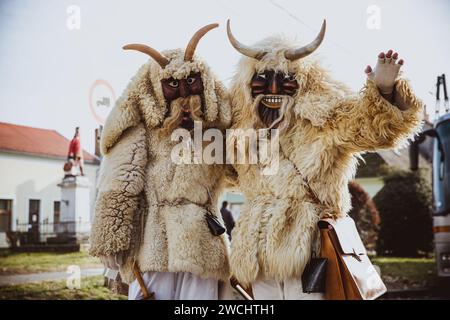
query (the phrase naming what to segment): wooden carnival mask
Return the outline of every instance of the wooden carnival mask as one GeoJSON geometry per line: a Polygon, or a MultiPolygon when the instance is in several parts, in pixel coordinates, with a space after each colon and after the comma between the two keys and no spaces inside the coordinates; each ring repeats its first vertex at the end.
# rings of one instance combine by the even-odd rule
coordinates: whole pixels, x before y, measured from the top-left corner
{"type": "MultiPolygon", "coordinates": [[[[251,93],[253,98],[262,95],[258,108],[261,120],[269,127],[280,115],[279,110],[282,104],[284,96],[294,96],[299,88],[295,73],[290,73],[286,74],[280,71],[269,69],[260,72],[255,72],[251,80],[250,85],[251,93]]],[[[306,57],[317,49],[323,40],[326,28],[325,20],[318,35],[314,41],[307,45],[297,49],[288,49],[284,51],[284,56],[287,60],[294,61],[306,57]]],[[[230,19],[227,22],[227,32],[229,40],[232,45],[237,51],[246,56],[260,61],[268,52],[250,47],[243,44],[236,40],[231,31],[230,24],[230,19]]]]}
{"type": "MultiPolygon", "coordinates": [[[[172,101],[182,98],[187,98],[191,96],[202,96],[204,93],[204,87],[201,72],[191,72],[188,76],[180,79],[170,77],[160,80],[164,98],[169,106],[172,101]]],[[[190,40],[185,50],[184,61],[188,62],[192,61],[197,45],[203,36],[209,31],[219,26],[216,24],[210,24],[198,30],[190,40]]],[[[164,69],[170,62],[169,60],[156,50],[148,46],[140,44],[130,44],[123,47],[126,50],[134,50],[139,51],[148,55],[153,59],[164,69]]],[[[190,113],[192,111],[187,107],[183,108],[181,126],[187,129],[193,128],[193,120],[190,113]]],[[[202,102],[201,110],[204,111],[205,107],[202,102]]],[[[166,116],[170,116],[170,111],[169,109],[166,116]]]]}
{"type": "Polygon", "coordinates": [[[191,95],[199,95],[203,94],[204,89],[202,79],[200,73],[191,73],[189,76],[183,79],[175,79],[172,77],[165,79],[161,81],[163,93],[165,98],[169,103],[181,97],[185,98],[191,95]]]}

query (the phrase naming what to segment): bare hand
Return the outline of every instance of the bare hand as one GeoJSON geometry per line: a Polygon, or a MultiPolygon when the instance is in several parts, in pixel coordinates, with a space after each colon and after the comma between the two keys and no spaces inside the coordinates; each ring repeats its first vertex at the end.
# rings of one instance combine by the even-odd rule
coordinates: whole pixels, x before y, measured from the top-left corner
{"type": "Polygon", "coordinates": [[[369,79],[373,80],[377,86],[381,94],[385,96],[392,95],[394,89],[395,81],[398,75],[399,71],[401,67],[404,63],[404,59],[400,59],[397,63],[398,55],[396,51],[394,54],[393,50],[389,50],[386,54],[382,52],[378,55],[378,59],[377,64],[373,71],[372,68],[369,64],[366,68],[365,71],[369,79]]]}

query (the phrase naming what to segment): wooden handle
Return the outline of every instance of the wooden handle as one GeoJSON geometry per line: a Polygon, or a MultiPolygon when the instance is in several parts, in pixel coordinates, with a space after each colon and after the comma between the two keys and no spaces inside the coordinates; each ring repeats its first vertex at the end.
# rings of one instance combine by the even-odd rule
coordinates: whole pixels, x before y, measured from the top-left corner
{"type": "Polygon", "coordinates": [[[232,287],[238,291],[244,298],[244,299],[249,300],[254,300],[252,296],[243,288],[237,280],[236,278],[232,277],[230,279],[230,283],[232,287]]]}
{"type": "Polygon", "coordinates": [[[143,299],[146,300],[150,298],[150,295],[148,291],[139,269],[135,263],[133,266],[133,272],[136,278],[141,289],[143,295],[143,299]]]}
{"type": "Polygon", "coordinates": [[[240,285],[236,285],[236,287],[235,287],[238,292],[247,300],[254,300],[240,285]]]}

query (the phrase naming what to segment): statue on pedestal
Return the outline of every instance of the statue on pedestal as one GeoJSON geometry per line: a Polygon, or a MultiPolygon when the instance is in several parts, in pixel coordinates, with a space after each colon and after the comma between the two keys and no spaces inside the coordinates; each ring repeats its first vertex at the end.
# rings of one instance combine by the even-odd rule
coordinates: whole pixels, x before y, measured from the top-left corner
{"type": "Polygon", "coordinates": [[[74,136],[70,143],[67,161],[64,166],[65,176],[74,176],[73,171],[73,167],[79,167],[79,175],[84,176],[83,167],[84,167],[83,156],[83,152],[81,146],[80,136],[80,132],[79,127],[76,127],[74,136]]]}

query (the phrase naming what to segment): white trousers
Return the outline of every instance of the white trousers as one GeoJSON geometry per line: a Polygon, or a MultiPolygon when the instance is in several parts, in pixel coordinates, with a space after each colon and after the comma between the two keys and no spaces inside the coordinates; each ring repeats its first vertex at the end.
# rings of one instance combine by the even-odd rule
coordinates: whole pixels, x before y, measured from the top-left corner
{"type": "MultiPolygon", "coordinates": [[[[156,300],[217,300],[219,297],[219,291],[218,280],[212,279],[204,279],[190,273],[180,272],[175,273],[171,272],[145,272],[143,275],[143,279],[149,292],[154,292],[156,300]]],[[[130,285],[129,287],[128,300],[143,300],[142,291],[136,279],[130,285]]]]}
{"type": "Polygon", "coordinates": [[[304,293],[302,286],[301,279],[294,278],[290,278],[280,282],[276,281],[272,279],[268,279],[258,280],[252,283],[253,293],[255,300],[324,300],[324,293],[304,293]]]}

